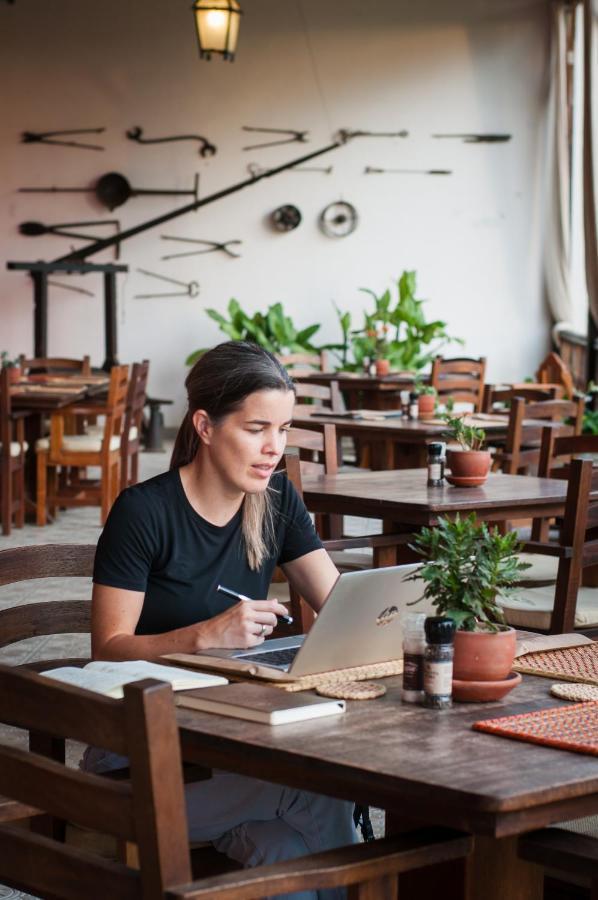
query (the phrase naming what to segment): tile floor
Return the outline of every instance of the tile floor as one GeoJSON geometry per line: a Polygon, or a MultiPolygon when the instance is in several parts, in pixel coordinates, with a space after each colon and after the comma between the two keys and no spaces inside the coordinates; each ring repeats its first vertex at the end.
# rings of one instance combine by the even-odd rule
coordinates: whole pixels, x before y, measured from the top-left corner
{"type": "MultiPolygon", "coordinates": [[[[56,522],[41,528],[28,524],[22,529],[14,529],[9,537],[0,536],[0,550],[20,546],[53,543],[96,543],[101,532],[99,508],[73,508],[60,513],[56,522]]],[[[13,585],[0,586],[0,609],[15,605],[61,598],[71,600],[88,598],[91,591],[91,580],[84,578],[44,579],[13,585]]],[[[19,664],[42,658],[89,655],[89,640],[86,636],[69,635],[34,638],[12,647],[0,649],[0,663],[19,664]]],[[[140,479],[147,479],[167,469],[170,456],[170,447],[163,453],[142,453],[140,457],[140,479]]],[[[365,534],[367,529],[378,530],[380,523],[354,519],[347,522],[347,530],[354,534],[365,534]]],[[[0,727],[0,741],[17,745],[24,743],[24,735],[21,731],[0,727]]],[[[0,884],[0,900],[28,900],[29,896],[0,884]]],[[[80,757],[81,749],[80,745],[72,745],[69,749],[69,763],[76,765],[80,757]]],[[[382,832],[383,824],[382,812],[372,811],[372,818],[377,835],[382,832]]]]}

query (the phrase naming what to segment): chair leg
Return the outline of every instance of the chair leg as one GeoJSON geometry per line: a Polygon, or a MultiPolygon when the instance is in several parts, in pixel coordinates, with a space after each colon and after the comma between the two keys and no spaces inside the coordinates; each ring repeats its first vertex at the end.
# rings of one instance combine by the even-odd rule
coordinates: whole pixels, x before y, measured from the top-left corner
{"type": "Polygon", "coordinates": [[[121,484],[121,464],[118,460],[113,466],[111,484],[112,488],[111,495],[111,507],[118,495],[122,489],[121,484]]]}
{"type": "Polygon", "coordinates": [[[347,896],[348,900],[396,900],[398,892],[398,875],[389,875],[374,879],[347,887],[347,896]]]}
{"type": "Polygon", "coordinates": [[[113,466],[109,464],[102,470],[101,477],[101,524],[104,525],[106,521],[110,507],[110,503],[112,492],[112,488],[113,466]]]}
{"type": "Polygon", "coordinates": [[[3,467],[3,476],[1,507],[2,535],[7,536],[11,535],[12,515],[12,473],[8,467],[8,470],[3,467]]]}
{"type": "Polygon", "coordinates": [[[36,499],[36,524],[39,526],[45,526],[47,522],[47,511],[46,507],[47,499],[47,454],[38,450],[37,457],[37,476],[36,499]]]}
{"type": "Polygon", "coordinates": [[[16,527],[21,528],[25,525],[25,491],[24,468],[24,462],[17,471],[17,486],[18,506],[16,516],[16,527]]]}
{"type": "Polygon", "coordinates": [[[124,490],[128,485],[128,461],[126,453],[122,453],[120,461],[120,491],[124,490]]]}

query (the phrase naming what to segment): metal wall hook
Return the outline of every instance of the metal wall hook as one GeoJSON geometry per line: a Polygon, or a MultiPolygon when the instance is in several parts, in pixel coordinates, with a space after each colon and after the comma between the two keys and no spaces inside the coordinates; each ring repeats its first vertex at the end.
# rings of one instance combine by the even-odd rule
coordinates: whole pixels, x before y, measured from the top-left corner
{"type": "Polygon", "coordinates": [[[99,145],[87,144],[74,141],[53,140],[53,138],[63,135],[92,134],[97,134],[102,133],[106,130],[105,126],[100,128],[78,129],[60,131],[42,132],[43,133],[25,131],[21,134],[21,143],[39,143],[72,147],[99,151],[103,151],[105,148],[99,145]]]}
{"type": "Polygon", "coordinates": [[[173,142],[189,140],[199,141],[201,145],[198,151],[200,156],[205,158],[210,157],[216,154],[217,148],[206,137],[199,135],[181,135],[169,136],[158,138],[148,138],[142,137],[143,133],[143,128],[136,126],[126,131],[127,138],[141,144],[153,144],[167,142],[173,142]]]}

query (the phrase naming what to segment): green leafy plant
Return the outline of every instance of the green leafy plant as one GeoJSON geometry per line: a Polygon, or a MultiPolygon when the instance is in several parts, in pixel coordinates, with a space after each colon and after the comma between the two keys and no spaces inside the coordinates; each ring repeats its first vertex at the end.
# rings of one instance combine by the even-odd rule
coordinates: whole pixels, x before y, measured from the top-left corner
{"type": "Polygon", "coordinates": [[[456,441],[462,450],[478,451],[482,449],[486,438],[486,434],[484,429],[465,424],[465,414],[461,415],[454,415],[450,412],[445,412],[441,416],[448,426],[446,437],[456,441]]]}
{"type": "Polygon", "coordinates": [[[477,524],[475,514],[462,518],[457,514],[454,520],[441,517],[436,528],[423,528],[414,541],[413,550],[425,560],[421,568],[406,580],[424,580],[425,588],[421,599],[430,599],[439,614],[452,618],[458,629],[469,631],[498,631],[505,623],[503,612],[497,602],[498,594],[508,595],[520,579],[521,573],[530,565],[519,561],[517,554],[521,549],[516,532],[501,535],[497,528],[489,528],[486,523],[477,524]]]}
{"type": "MultiPolygon", "coordinates": [[[[340,365],[343,370],[362,371],[367,361],[384,358],[389,360],[392,368],[403,371],[418,371],[424,369],[448,342],[463,343],[460,339],[452,338],[446,331],[447,323],[440,320],[426,321],[423,306],[425,301],[416,298],[416,272],[404,271],[397,282],[397,299],[394,305],[390,288],[379,295],[367,288],[359,289],[373,299],[374,311],[364,311],[363,325],[359,328],[351,328],[352,321],[350,313],[337,310],[343,336],[343,343],[340,347],[340,365]]],[[[336,350],[340,345],[329,345],[327,349],[336,350]]]]}
{"type": "Polygon", "coordinates": [[[423,383],[422,376],[418,375],[414,380],[414,392],[418,394],[418,396],[437,396],[437,391],[431,384],[423,383]]]}
{"type": "Polygon", "coordinates": [[[19,366],[18,358],[14,360],[9,357],[8,351],[2,351],[0,354],[0,368],[15,368],[19,366]]]}
{"type": "MultiPolygon", "coordinates": [[[[248,340],[256,343],[273,353],[310,352],[316,353],[320,350],[311,343],[311,338],[320,329],[320,324],[313,324],[299,331],[289,316],[285,314],[282,304],[277,302],[269,307],[265,313],[258,312],[251,316],[244,312],[236,299],[232,298],[227,305],[228,319],[215,309],[206,309],[206,313],[219,325],[221,331],[233,340],[248,340]]],[[[194,351],[186,360],[186,365],[193,365],[202,354],[206,352],[207,348],[194,351]]]]}

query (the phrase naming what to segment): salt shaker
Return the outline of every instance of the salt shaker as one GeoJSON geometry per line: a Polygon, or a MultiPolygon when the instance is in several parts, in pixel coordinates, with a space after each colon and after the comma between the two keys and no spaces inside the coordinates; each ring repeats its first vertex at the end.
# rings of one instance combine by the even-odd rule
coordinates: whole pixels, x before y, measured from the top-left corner
{"type": "Polygon", "coordinates": [[[426,646],[424,664],[424,704],[428,707],[438,709],[450,708],[452,704],[452,684],[455,624],[453,620],[447,617],[436,616],[426,618],[425,625],[426,646]]]}
{"type": "Polygon", "coordinates": [[[409,397],[409,418],[413,420],[418,419],[419,414],[418,401],[418,396],[417,392],[410,392],[409,397]]]}
{"type": "Polygon", "coordinates": [[[403,680],[402,701],[412,703],[422,703],[424,698],[423,682],[424,668],[424,657],[426,644],[424,626],[426,615],[422,613],[410,613],[406,618],[404,627],[403,648],[403,680]]]}
{"type": "Polygon", "coordinates": [[[428,486],[433,487],[442,486],[444,479],[444,457],[443,453],[444,447],[443,443],[437,442],[433,442],[428,445],[427,472],[428,476],[427,481],[428,486]]]}

